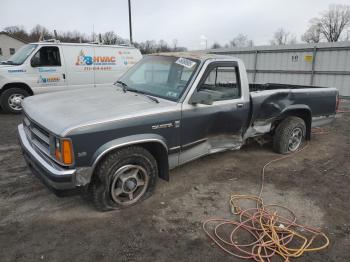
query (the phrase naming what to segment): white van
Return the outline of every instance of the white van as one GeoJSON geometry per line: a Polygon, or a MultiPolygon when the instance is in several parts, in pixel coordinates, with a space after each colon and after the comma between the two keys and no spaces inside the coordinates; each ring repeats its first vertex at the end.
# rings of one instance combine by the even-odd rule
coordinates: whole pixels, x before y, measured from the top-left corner
{"type": "Polygon", "coordinates": [[[47,92],[67,90],[74,88],[91,87],[114,83],[119,77],[123,73],[142,58],[142,56],[139,50],[130,46],[116,46],[92,44],[61,43],[57,41],[45,42],[32,43],[24,46],[8,60],[0,63],[0,105],[5,112],[12,113],[21,113],[21,102],[24,97],[47,92]]]}

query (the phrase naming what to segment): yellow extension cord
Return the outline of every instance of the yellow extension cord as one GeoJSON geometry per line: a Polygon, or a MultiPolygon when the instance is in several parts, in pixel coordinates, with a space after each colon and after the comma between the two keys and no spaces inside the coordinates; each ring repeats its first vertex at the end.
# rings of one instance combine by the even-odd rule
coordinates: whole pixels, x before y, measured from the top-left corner
{"type": "MultiPolygon", "coordinates": [[[[262,169],[261,176],[261,186],[259,195],[231,195],[230,202],[230,206],[233,214],[239,216],[239,220],[230,220],[218,218],[207,219],[203,224],[203,228],[206,234],[223,250],[233,256],[244,259],[252,259],[256,261],[270,261],[273,256],[278,255],[286,261],[290,261],[290,258],[294,258],[302,256],[306,252],[312,252],[319,251],[326,248],[330,242],[328,237],[317,229],[297,224],[295,215],[289,208],[278,205],[265,205],[262,198],[265,176],[265,169],[274,162],[279,161],[304,150],[309,145],[307,145],[300,150],[292,154],[280,157],[266,163],[262,169]],[[240,230],[244,230],[254,236],[256,241],[246,244],[239,244],[234,240],[235,234],[240,230]],[[239,202],[243,200],[248,200],[256,202],[256,208],[242,209],[239,202]],[[286,218],[279,215],[277,211],[268,210],[272,207],[275,207],[286,210],[292,215],[292,218],[286,218]],[[234,226],[228,238],[224,236],[222,228],[228,225],[234,226]],[[322,239],[322,244],[318,246],[312,246],[317,238],[322,239]],[[207,229],[209,224],[215,224],[214,230],[207,229]],[[301,232],[307,232],[308,236],[301,232]]],[[[227,230],[223,230],[226,234],[227,230]]]]}

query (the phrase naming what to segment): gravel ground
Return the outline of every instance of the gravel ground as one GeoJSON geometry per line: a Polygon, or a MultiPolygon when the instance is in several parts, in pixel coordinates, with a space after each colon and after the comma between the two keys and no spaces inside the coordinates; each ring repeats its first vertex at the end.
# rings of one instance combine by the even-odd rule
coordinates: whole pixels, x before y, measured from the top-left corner
{"type": "MultiPolygon", "coordinates": [[[[271,145],[260,146],[252,143],[238,151],[221,153],[203,158],[171,171],[171,182],[159,181],[154,195],[142,203],[126,210],[103,213],[99,213],[86,201],[79,196],[59,198],[54,195],[36,178],[31,175],[24,162],[17,142],[16,127],[21,120],[21,116],[0,114],[0,261],[7,261],[198,261],[241,261],[224,253],[210,242],[202,230],[202,223],[205,219],[213,217],[231,218],[228,202],[231,193],[246,194],[256,194],[259,188],[260,170],[264,163],[279,156],[272,152],[271,145]]],[[[331,243],[327,250],[306,255],[294,261],[350,261],[350,207],[349,196],[350,174],[350,113],[340,114],[326,134],[314,135],[307,149],[300,153],[270,166],[266,174],[264,197],[265,203],[276,203],[290,207],[297,215],[300,222],[312,226],[319,227],[330,237],[331,243]]],[[[350,100],[346,100],[340,105],[345,109],[350,110],[350,100]]]]}

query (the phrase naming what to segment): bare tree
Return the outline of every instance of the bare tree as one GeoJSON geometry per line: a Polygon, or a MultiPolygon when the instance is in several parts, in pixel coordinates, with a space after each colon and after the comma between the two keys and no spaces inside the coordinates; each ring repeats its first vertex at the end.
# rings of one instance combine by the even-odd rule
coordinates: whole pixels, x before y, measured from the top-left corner
{"type": "Polygon", "coordinates": [[[217,49],[221,48],[221,46],[218,42],[214,42],[214,43],[211,47],[211,49],[217,49]]]}
{"type": "Polygon", "coordinates": [[[313,18],[310,22],[310,25],[306,32],[301,36],[301,40],[307,43],[319,43],[321,40],[322,35],[321,34],[321,30],[322,26],[318,21],[314,21],[314,19],[313,18]]]}
{"type": "Polygon", "coordinates": [[[67,31],[65,32],[59,32],[58,35],[57,39],[61,41],[62,42],[67,42],[78,43],[82,42],[82,43],[86,42],[90,42],[91,40],[84,34],[77,31],[67,31]]]}
{"type": "Polygon", "coordinates": [[[157,45],[155,41],[153,40],[146,40],[148,41],[137,43],[138,42],[134,42],[134,46],[140,50],[142,54],[146,54],[155,53],[157,50],[157,45]]]}
{"type": "Polygon", "coordinates": [[[253,41],[248,39],[248,36],[243,34],[238,34],[237,36],[233,38],[230,42],[230,46],[233,47],[250,47],[254,45],[253,41]]]}
{"type": "Polygon", "coordinates": [[[350,5],[341,5],[337,4],[335,5],[330,5],[328,10],[322,12],[320,18],[313,18],[310,22],[311,26],[315,26],[319,25],[321,34],[328,42],[336,42],[340,40],[343,32],[346,32],[346,29],[350,27],[350,5]]]}
{"type": "Polygon", "coordinates": [[[23,26],[9,26],[4,28],[4,31],[13,36],[23,40],[26,41],[30,41],[28,33],[26,31],[23,26]]]}
{"type": "Polygon", "coordinates": [[[116,33],[112,31],[108,31],[101,35],[102,40],[101,38],[103,44],[110,45],[124,44],[126,43],[124,39],[116,34],[116,33]]]}
{"type": "Polygon", "coordinates": [[[163,40],[159,40],[158,45],[157,52],[167,52],[171,51],[171,48],[169,47],[167,42],[163,40]]]}
{"type": "Polygon", "coordinates": [[[34,42],[46,39],[52,38],[52,34],[50,34],[49,30],[45,27],[38,24],[32,29],[29,36],[32,42],[34,42]]]}
{"type": "Polygon", "coordinates": [[[296,39],[295,35],[291,34],[290,32],[283,29],[284,28],[279,28],[274,34],[273,39],[270,41],[271,45],[281,45],[294,44],[297,42],[296,39]]]}

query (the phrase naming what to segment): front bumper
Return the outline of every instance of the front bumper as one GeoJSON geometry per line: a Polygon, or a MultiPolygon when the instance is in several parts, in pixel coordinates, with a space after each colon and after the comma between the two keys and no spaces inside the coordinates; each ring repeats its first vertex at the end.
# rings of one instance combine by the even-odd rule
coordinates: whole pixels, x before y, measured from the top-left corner
{"type": "Polygon", "coordinates": [[[20,124],[18,127],[19,138],[22,149],[23,154],[28,165],[33,174],[40,178],[44,183],[50,187],[55,190],[68,190],[76,188],[76,169],[65,169],[59,166],[42,153],[34,149],[27,137],[24,130],[23,124],[20,124]]]}

